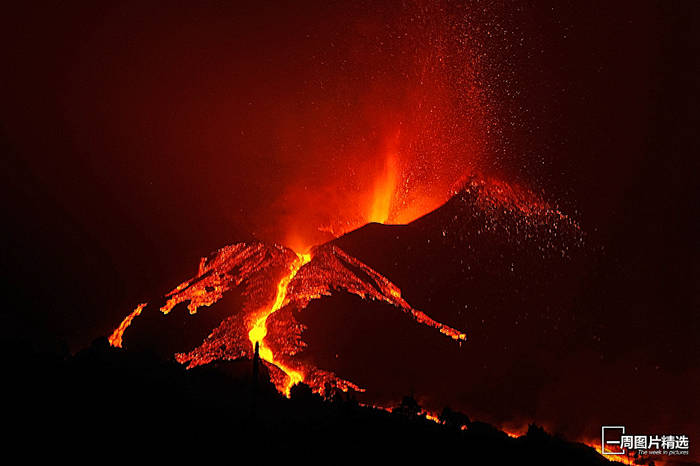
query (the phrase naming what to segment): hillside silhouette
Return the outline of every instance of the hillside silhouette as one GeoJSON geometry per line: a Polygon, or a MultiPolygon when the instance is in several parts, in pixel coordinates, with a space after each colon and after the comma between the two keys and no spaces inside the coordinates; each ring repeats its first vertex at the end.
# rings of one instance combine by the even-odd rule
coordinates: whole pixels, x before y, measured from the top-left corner
{"type": "Polygon", "coordinates": [[[360,405],[353,394],[329,390],[321,397],[302,384],[294,386],[289,399],[281,396],[270,382],[266,366],[256,360],[226,361],[186,370],[174,361],[163,360],[152,353],[128,351],[110,347],[103,337],[73,356],[60,347],[40,350],[14,345],[9,359],[8,398],[12,407],[8,421],[14,426],[12,438],[15,445],[55,447],[75,446],[81,453],[110,451],[124,454],[150,449],[168,452],[226,447],[233,455],[240,449],[277,453],[292,450],[354,456],[380,452],[399,458],[428,453],[436,458],[459,458],[465,464],[538,464],[602,465],[609,463],[592,448],[555,437],[533,424],[525,436],[512,438],[490,425],[469,419],[468,415],[445,407],[438,421],[428,420],[417,402],[410,394],[392,412],[360,405]]]}

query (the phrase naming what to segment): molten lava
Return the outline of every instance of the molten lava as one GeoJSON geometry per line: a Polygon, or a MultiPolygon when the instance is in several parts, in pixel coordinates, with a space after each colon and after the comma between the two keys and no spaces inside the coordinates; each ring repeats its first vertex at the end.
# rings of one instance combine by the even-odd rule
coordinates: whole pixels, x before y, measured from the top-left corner
{"type": "Polygon", "coordinates": [[[147,305],[147,303],[143,303],[138,305],[132,313],[127,316],[113,332],[108,339],[109,343],[114,347],[122,348],[122,336],[125,331],[131,324],[134,318],[140,315],[143,310],[147,305]]]}
{"type": "Polygon", "coordinates": [[[252,328],[248,334],[254,350],[257,343],[259,346],[259,354],[262,359],[279,368],[287,375],[288,381],[284,389],[284,392],[287,396],[292,386],[303,381],[304,377],[302,373],[287,367],[275,359],[272,350],[265,344],[264,340],[267,334],[267,330],[266,323],[269,316],[283,307],[286,299],[288,286],[291,281],[296,275],[300,268],[311,260],[310,254],[298,254],[298,259],[291,264],[289,274],[282,278],[278,285],[275,300],[272,307],[262,312],[255,320],[252,328]]]}
{"type": "MultiPolygon", "coordinates": [[[[362,391],[360,387],[329,372],[298,360],[295,356],[307,346],[301,337],[305,327],[298,323],[292,311],[302,311],[312,300],[331,295],[335,291],[343,291],[371,300],[383,301],[395,307],[419,323],[434,328],[444,335],[461,342],[467,338],[464,333],[438,322],[411,306],[402,298],[400,289],[386,278],[365,264],[332,245],[324,245],[314,248],[310,254],[299,254],[281,245],[269,245],[257,243],[239,243],[222,248],[201,261],[197,276],[180,284],[166,296],[167,300],[160,310],[164,314],[170,313],[175,306],[186,303],[190,314],[196,313],[199,308],[214,305],[232,288],[241,288],[246,299],[242,309],[232,313],[198,346],[189,352],[175,354],[176,360],[190,368],[223,359],[253,358],[255,343],[259,343],[259,354],[270,370],[270,377],[279,391],[288,395],[292,385],[303,381],[319,392],[327,385],[346,391],[350,389],[362,391]]],[[[144,305],[129,315],[109,339],[113,346],[122,345],[121,337],[135,316],[150,309],[144,305]]]]}

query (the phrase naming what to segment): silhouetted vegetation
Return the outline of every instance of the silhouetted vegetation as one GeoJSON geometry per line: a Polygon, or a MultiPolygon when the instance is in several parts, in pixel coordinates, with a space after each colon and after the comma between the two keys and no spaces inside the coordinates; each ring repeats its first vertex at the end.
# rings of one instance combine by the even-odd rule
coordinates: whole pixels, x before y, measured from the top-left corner
{"type": "Polygon", "coordinates": [[[278,394],[271,383],[265,365],[246,360],[222,362],[187,370],[173,361],[166,361],[146,352],[133,352],[111,348],[105,339],[99,339],[90,347],[72,356],[65,349],[43,352],[14,345],[5,351],[11,376],[5,382],[10,390],[8,401],[14,408],[9,419],[19,442],[25,442],[30,446],[68,446],[82,452],[88,449],[122,454],[142,446],[174,452],[187,448],[226,449],[233,459],[239,449],[259,449],[263,453],[286,449],[303,453],[304,457],[318,452],[344,456],[370,455],[378,450],[398,457],[423,453],[445,458],[458,456],[464,464],[557,464],[580,465],[607,464],[606,460],[589,447],[564,441],[533,426],[526,436],[515,439],[487,424],[472,421],[464,414],[445,407],[438,422],[426,419],[417,401],[411,396],[406,396],[397,408],[390,412],[360,405],[352,394],[326,387],[321,396],[303,384],[293,386],[289,399],[278,394]]]}

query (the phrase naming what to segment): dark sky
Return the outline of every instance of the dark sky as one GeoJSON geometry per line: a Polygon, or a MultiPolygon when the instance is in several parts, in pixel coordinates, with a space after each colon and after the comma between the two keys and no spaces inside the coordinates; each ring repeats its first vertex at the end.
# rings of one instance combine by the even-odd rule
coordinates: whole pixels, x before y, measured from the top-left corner
{"type": "MultiPolygon", "coordinates": [[[[666,342],[698,326],[697,124],[698,14],[693,1],[681,2],[482,2],[400,6],[395,2],[312,2],[284,7],[256,2],[191,2],[45,3],[3,11],[2,127],[3,259],[7,287],[2,330],[6,337],[42,341],[65,340],[74,348],[108,332],[134,304],[164,291],[192,273],[199,257],[225,244],[254,237],[272,241],[320,240],[319,226],[356,221],[393,140],[401,157],[403,199],[446,196],[450,184],[473,169],[527,185],[579,220],[597,252],[600,281],[621,291],[619,306],[640,309],[624,330],[650,339],[660,332],[666,342]]],[[[698,356],[698,343],[684,337],[665,353],[669,366],[698,356]]]]}

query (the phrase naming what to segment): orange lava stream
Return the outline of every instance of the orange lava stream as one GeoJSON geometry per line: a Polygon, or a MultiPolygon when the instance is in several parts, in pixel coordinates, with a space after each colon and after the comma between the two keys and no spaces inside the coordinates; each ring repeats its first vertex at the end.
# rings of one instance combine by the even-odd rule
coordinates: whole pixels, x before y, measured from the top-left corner
{"type": "Polygon", "coordinates": [[[256,318],[248,334],[253,350],[258,342],[259,346],[259,354],[262,359],[282,370],[287,376],[288,380],[284,390],[285,395],[289,396],[292,386],[304,380],[304,374],[288,367],[275,359],[273,352],[264,342],[267,332],[266,322],[269,316],[283,307],[286,303],[287,291],[289,284],[296,275],[300,268],[311,260],[311,254],[297,254],[298,259],[291,264],[289,272],[279,283],[275,300],[272,306],[256,318]]]}
{"type": "Polygon", "coordinates": [[[133,312],[126,317],[108,338],[108,340],[111,346],[121,348],[122,346],[122,338],[123,334],[130,325],[135,317],[139,316],[145,307],[146,307],[147,303],[140,303],[133,312]]]}

